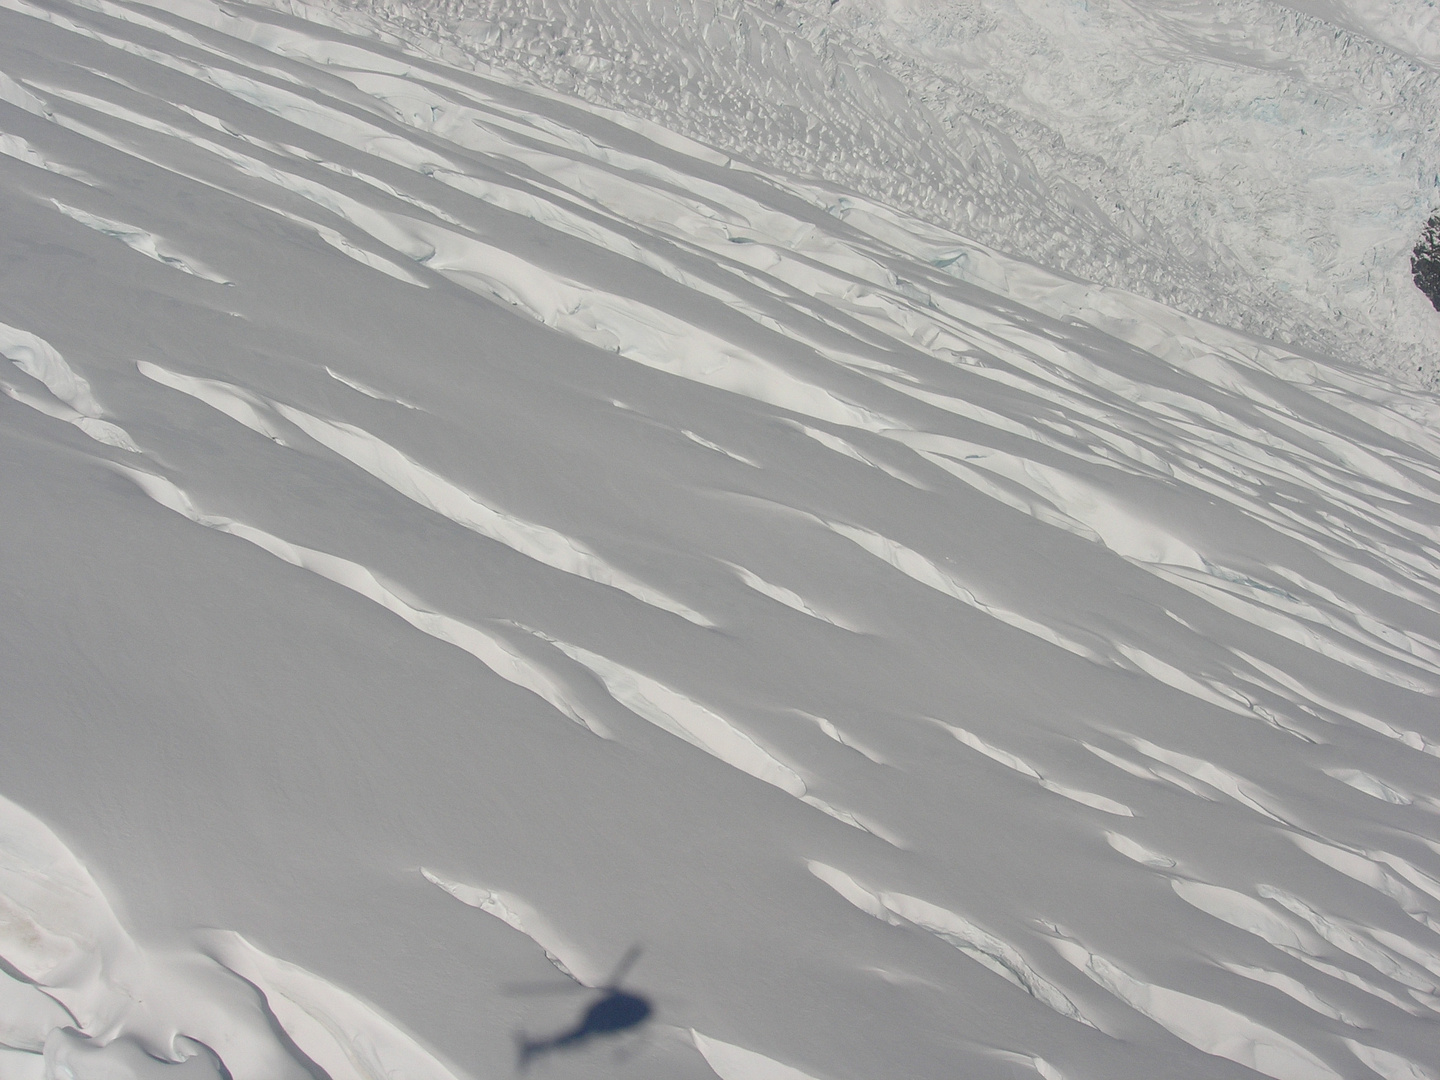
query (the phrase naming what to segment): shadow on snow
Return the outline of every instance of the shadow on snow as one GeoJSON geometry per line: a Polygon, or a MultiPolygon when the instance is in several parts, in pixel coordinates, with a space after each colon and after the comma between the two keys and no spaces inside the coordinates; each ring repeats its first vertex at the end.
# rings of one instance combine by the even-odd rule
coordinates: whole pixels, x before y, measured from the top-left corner
{"type": "Polygon", "coordinates": [[[619,984],[639,957],[641,949],[636,944],[627,952],[605,984],[594,987],[562,984],[515,988],[516,993],[540,993],[583,991],[597,992],[604,996],[590,1004],[572,1026],[549,1037],[534,1039],[523,1033],[517,1035],[519,1069],[523,1072],[535,1058],[554,1051],[580,1048],[595,1040],[636,1029],[652,1016],[653,1008],[649,1000],[641,994],[621,988],[619,984]]]}

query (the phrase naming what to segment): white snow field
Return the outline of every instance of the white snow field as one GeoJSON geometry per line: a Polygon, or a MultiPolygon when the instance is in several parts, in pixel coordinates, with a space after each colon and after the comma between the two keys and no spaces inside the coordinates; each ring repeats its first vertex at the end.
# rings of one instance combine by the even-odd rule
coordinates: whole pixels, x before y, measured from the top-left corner
{"type": "Polygon", "coordinates": [[[1440,320],[1411,282],[1408,257],[1425,221],[1440,205],[1440,4],[1435,0],[750,0],[346,0],[388,15],[482,62],[652,121],[788,175],[817,176],[933,221],[957,223],[966,236],[1093,281],[1142,293],[1201,317],[1440,383],[1440,320]]]}
{"type": "MultiPolygon", "coordinates": [[[[576,96],[366,9],[225,0],[0,0],[0,864],[0,1080],[488,1080],[517,1074],[517,1047],[571,1031],[633,947],[622,986],[654,1008],[647,1023],[531,1054],[531,1077],[758,1080],[1440,1080],[1440,399],[1354,357],[1297,351],[983,244],[842,185],[714,149],[635,114],[576,96]]],[[[1419,18],[1387,24],[1400,45],[1435,31],[1419,18]]],[[[1016,181],[1016,217],[1046,198],[1016,181]]]]}

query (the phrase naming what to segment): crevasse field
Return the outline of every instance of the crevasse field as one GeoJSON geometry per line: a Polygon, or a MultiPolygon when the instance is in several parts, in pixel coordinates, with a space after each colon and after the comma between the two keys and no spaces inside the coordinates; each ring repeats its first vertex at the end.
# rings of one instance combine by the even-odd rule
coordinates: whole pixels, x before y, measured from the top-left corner
{"type": "Polygon", "coordinates": [[[818,2],[555,0],[417,4],[215,0],[0,0],[0,941],[0,1080],[490,1080],[524,1073],[540,1080],[1440,1080],[1440,398],[1435,395],[1440,316],[1410,282],[1409,248],[1439,201],[1440,14],[1431,0],[818,2]],[[586,1013],[623,991],[653,1011],[609,1034],[586,1013]]]}

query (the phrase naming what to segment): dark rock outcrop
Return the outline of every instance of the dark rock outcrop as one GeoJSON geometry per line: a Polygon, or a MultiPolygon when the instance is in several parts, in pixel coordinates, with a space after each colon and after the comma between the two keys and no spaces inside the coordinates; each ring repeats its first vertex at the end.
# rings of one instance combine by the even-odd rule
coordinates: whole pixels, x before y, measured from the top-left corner
{"type": "Polygon", "coordinates": [[[1436,211],[1428,221],[1417,242],[1412,254],[1411,267],[1415,283],[1436,308],[1440,311],[1440,211],[1436,211]]]}

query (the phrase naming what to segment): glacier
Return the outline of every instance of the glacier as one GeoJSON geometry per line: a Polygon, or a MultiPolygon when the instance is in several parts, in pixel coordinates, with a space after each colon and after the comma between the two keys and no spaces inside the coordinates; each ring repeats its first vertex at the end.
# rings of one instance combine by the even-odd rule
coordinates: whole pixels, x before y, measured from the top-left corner
{"type": "Polygon", "coordinates": [[[1410,281],[1409,253],[1440,197],[1440,9],[1433,0],[786,0],[349,0],[450,46],[466,58],[656,123],[788,175],[816,177],[928,220],[947,222],[970,238],[1090,281],[1140,293],[1197,316],[1305,348],[1340,355],[1434,386],[1440,327],[1410,281]]]}
{"type": "Polygon", "coordinates": [[[736,3],[0,0],[0,1080],[484,1080],[517,1074],[517,1048],[553,1040],[616,984],[654,1007],[650,1022],[535,1056],[528,1076],[710,1079],[1440,1080],[1440,398],[1429,388],[1438,315],[1409,280],[1409,251],[1433,206],[1435,7],[1421,3],[736,3]],[[1159,129],[1178,93],[1195,110],[1173,135],[1159,129]],[[1315,120],[1316,142],[1275,141],[1315,120]]]}

